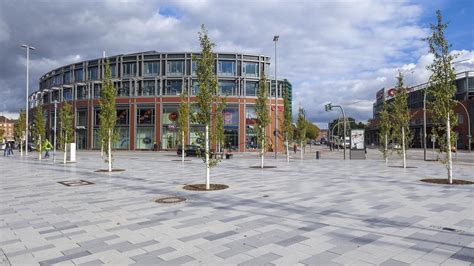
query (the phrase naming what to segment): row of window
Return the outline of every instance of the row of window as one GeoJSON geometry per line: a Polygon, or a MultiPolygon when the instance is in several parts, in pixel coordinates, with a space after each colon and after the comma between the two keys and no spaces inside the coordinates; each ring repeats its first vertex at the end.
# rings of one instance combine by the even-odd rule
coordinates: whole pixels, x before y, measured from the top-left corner
{"type": "MultiPolygon", "coordinates": [[[[183,80],[165,80],[165,87],[161,90],[160,82],[156,82],[153,80],[145,80],[142,82],[137,82],[133,84],[129,82],[114,82],[114,86],[117,91],[117,97],[143,96],[174,95],[181,95],[183,88],[183,80]]],[[[101,84],[95,83],[91,87],[84,85],[76,85],[76,100],[80,100],[94,98],[100,98],[101,84]]],[[[73,87],[64,87],[62,90],[62,99],[61,96],[61,90],[53,90],[50,94],[46,93],[43,96],[43,103],[48,103],[56,101],[69,101],[74,99],[73,87]]],[[[236,82],[231,80],[222,80],[218,82],[218,94],[222,96],[239,96],[239,90],[236,82]]],[[[257,95],[258,87],[259,86],[257,81],[246,81],[241,90],[240,95],[255,97],[257,95]]],[[[197,95],[199,91],[199,86],[197,81],[193,81],[190,91],[191,95],[197,95]]],[[[274,96],[274,86],[273,86],[271,95],[274,96]]],[[[281,97],[281,91],[278,96],[281,97]]]]}
{"type": "MultiPolygon", "coordinates": [[[[61,75],[54,76],[50,79],[45,81],[45,87],[56,86],[63,84],[69,84],[73,82],[78,82],[85,81],[84,70],[82,68],[74,70],[74,79],[71,71],[66,72],[61,75]]],[[[228,61],[222,60],[218,61],[217,70],[217,76],[236,76],[236,61],[228,61]]],[[[184,76],[184,61],[167,61],[166,76],[184,76]]],[[[160,61],[150,61],[148,62],[144,62],[143,69],[143,76],[159,76],[160,70],[160,61]]],[[[255,62],[243,62],[243,76],[250,77],[258,77],[259,69],[259,63],[255,62]]],[[[137,76],[137,63],[133,62],[134,63],[122,63],[122,77],[133,77],[137,76]]],[[[100,79],[98,66],[92,66],[87,68],[88,80],[98,80],[100,79]]],[[[117,65],[113,63],[110,67],[112,77],[117,77],[117,65]]],[[[197,65],[197,61],[192,61],[192,75],[196,75],[197,65]]]]}

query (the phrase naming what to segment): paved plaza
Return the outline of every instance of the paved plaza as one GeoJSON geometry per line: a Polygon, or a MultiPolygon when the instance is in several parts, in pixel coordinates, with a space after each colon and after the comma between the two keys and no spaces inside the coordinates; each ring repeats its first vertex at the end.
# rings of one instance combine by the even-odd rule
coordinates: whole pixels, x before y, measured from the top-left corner
{"type": "MultiPolygon", "coordinates": [[[[266,164],[278,167],[266,169],[251,169],[259,163],[256,154],[237,154],[230,160],[225,160],[211,171],[211,182],[230,185],[226,190],[206,192],[186,191],[182,189],[183,184],[204,183],[206,169],[199,158],[184,163],[175,161],[178,157],[173,152],[117,152],[115,156],[115,168],[126,168],[126,172],[98,173],[93,171],[106,167],[98,152],[78,152],[78,163],[62,165],[59,161],[54,165],[51,159],[39,162],[33,154],[27,159],[21,159],[17,153],[14,157],[0,157],[0,260],[6,265],[60,264],[65,265],[133,264],[146,265],[224,265],[349,265],[474,265],[474,185],[457,186],[437,185],[419,182],[423,178],[446,178],[446,169],[441,163],[409,159],[407,169],[399,168],[400,160],[393,155],[387,167],[375,150],[369,150],[370,160],[360,161],[339,160],[341,153],[324,150],[319,161],[310,153],[303,162],[293,158],[289,164],[282,158],[275,162],[270,152],[266,164]],[[181,196],[188,201],[174,204],[154,203],[155,198],[181,196]],[[94,184],[66,186],[57,182],[83,180],[94,184]]],[[[474,165],[470,162],[472,154],[463,154],[454,165],[454,178],[474,180],[474,165]]]]}

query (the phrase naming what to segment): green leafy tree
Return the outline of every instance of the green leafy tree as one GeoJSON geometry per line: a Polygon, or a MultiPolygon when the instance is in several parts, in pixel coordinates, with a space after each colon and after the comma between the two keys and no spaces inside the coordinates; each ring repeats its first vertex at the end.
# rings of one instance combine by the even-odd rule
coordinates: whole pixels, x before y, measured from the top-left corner
{"type": "Polygon", "coordinates": [[[59,139],[60,145],[63,150],[64,154],[63,155],[63,163],[66,164],[67,146],[67,144],[71,143],[73,139],[74,128],[73,125],[73,120],[74,118],[72,105],[67,102],[65,102],[61,108],[59,115],[60,119],[60,130],[59,139]]]}
{"type": "Polygon", "coordinates": [[[105,71],[105,75],[102,84],[100,103],[99,125],[100,125],[99,135],[101,142],[105,147],[105,160],[108,164],[108,171],[111,172],[112,170],[112,144],[118,139],[118,135],[115,130],[116,120],[116,109],[115,105],[116,91],[113,85],[111,78],[111,72],[109,62],[104,63],[105,71]]]}
{"type": "Polygon", "coordinates": [[[286,149],[286,156],[288,163],[289,161],[289,141],[293,139],[292,115],[291,110],[290,93],[288,88],[285,88],[283,92],[283,102],[284,108],[283,119],[282,128],[281,130],[283,133],[286,149]]]}
{"type": "Polygon", "coordinates": [[[428,94],[431,95],[430,108],[433,115],[433,120],[437,122],[436,126],[433,130],[433,134],[437,136],[440,148],[440,153],[446,153],[446,156],[442,157],[441,161],[446,165],[448,174],[448,182],[452,184],[453,175],[452,172],[452,155],[451,148],[455,137],[453,129],[457,123],[457,117],[454,111],[456,102],[453,98],[456,92],[455,82],[455,73],[452,64],[454,56],[450,55],[449,50],[451,46],[445,36],[445,31],[448,27],[448,23],[443,23],[441,11],[437,10],[437,23],[430,26],[431,30],[431,35],[425,39],[428,43],[430,53],[434,55],[434,61],[426,68],[432,72],[428,86],[428,94]]]}
{"type": "Polygon", "coordinates": [[[210,189],[210,169],[218,164],[220,160],[216,155],[215,159],[210,158],[210,139],[215,138],[210,134],[211,122],[211,117],[213,117],[213,112],[216,112],[218,108],[213,109],[213,103],[217,101],[217,93],[218,83],[216,74],[214,73],[215,65],[215,55],[213,52],[214,43],[212,43],[208,36],[209,35],[203,24],[199,33],[200,46],[202,51],[199,59],[194,56],[193,60],[197,61],[197,67],[196,74],[199,87],[199,91],[196,97],[197,113],[193,116],[195,121],[200,124],[205,126],[204,138],[202,136],[202,132],[199,132],[201,139],[204,139],[204,148],[205,153],[203,159],[206,166],[206,190],[210,189]]]}
{"type": "Polygon", "coordinates": [[[215,112],[213,112],[212,120],[214,123],[213,134],[211,135],[212,139],[212,143],[214,143],[214,145],[219,153],[221,152],[221,148],[224,144],[225,139],[224,128],[223,112],[225,108],[226,104],[226,98],[222,97],[218,98],[217,96],[214,101],[216,104],[216,108],[215,112]]]}
{"type": "Polygon", "coordinates": [[[15,122],[14,126],[15,138],[20,144],[20,155],[23,156],[23,142],[25,138],[26,124],[26,114],[24,111],[20,111],[19,119],[15,122]]]}
{"type": "Polygon", "coordinates": [[[382,110],[379,114],[380,119],[379,126],[379,136],[380,144],[379,148],[382,153],[384,159],[387,165],[388,163],[388,159],[389,153],[388,146],[390,134],[391,133],[392,123],[387,103],[384,101],[382,110]]]}
{"type": "Polygon", "coordinates": [[[401,72],[399,72],[397,78],[397,83],[395,87],[395,94],[393,100],[391,104],[392,110],[392,124],[393,122],[392,137],[393,141],[401,145],[401,149],[397,149],[397,153],[402,156],[403,162],[403,167],[406,168],[406,150],[408,149],[410,141],[411,141],[409,123],[410,119],[410,115],[408,107],[408,93],[404,87],[403,76],[401,72]]]}
{"type": "Polygon", "coordinates": [[[182,161],[184,162],[185,151],[186,141],[186,136],[188,136],[189,129],[190,109],[190,105],[188,100],[188,96],[187,89],[183,88],[180,99],[180,103],[178,111],[178,122],[177,120],[178,127],[178,131],[181,136],[181,143],[180,141],[182,152],[182,161]]]}
{"type": "Polygon", "coordinates": [[[42,156],[43,147],[43,143],[46,139],[45,128],[45,122],[42,105],[38,105],[35,111],[33,126],[32,131],[33,138],[35,139],[36,148],[38,152],[38,159],[41,160],[42,156]]]}
{"type": "Polygon", "coordinates": [[[260,79],[259,86],[257,93],[257,97],[255,109],[256,110],[257,140],[261,145],[261,154],[260,152],[261,160],[261,165],[260,163],[261,168],[264,168],[264,157],[266,149],[266,129],[270,122],[270,118],[268,102],[268,94],[267,81],[265,75],[263,74],[260,79]]]}
{"type": "Polygon", "coordinates": [[[5,128],[4,130],[3,126],[0,126],[0,139],[4,139],[3,138],[5,132],[5,128]]]}
{"type": "Polygon", "coordinates": [[[306,140],[306,136],[307,124],[305,117],[305,113],[304,109],[300,106],[298,110],[298,114],[296,126],[298,134],[297,139],[300,144],[300,155],[302,161],[303,159],[304,145],[306,140]]]}
{"type": "Polygon", "coordinates": [[[307,120],[306,121],[307,125],[306,134],[306,139],[316,139],[319,135],[320,130],[319,127],[318,127],[311,122],[307,120]]]}

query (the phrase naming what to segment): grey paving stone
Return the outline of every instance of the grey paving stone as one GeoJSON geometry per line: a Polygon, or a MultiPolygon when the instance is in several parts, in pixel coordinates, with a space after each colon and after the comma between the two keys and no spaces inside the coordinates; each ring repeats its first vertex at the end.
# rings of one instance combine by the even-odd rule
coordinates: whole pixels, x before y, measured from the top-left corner
{"type": "Polygon", "coordinates": [[[299,262],[307,265],[321,265],[338,264],[338,263],[331,261],[339,256],[339,254],[334,253],[327,251],[312,256],[308,258],[301,261],[299,262]]]}
{"type": "Polygon", "coordinates": [[[276,244],[287,247],[305,240],[310,238],[302,236],[293,236],[295,237],[288,238],[278,242],[276,242],[276,244]]]}
{"type": "Polygon", "coordinates": [[[467,247],[463,247],[463,248],[451,256],[451,258],[469,262],[472,263],[474,263],[474,248],[467,247]]]}
{"type": "Polygon", "coordinates": [[[39,261],[40,265],[49,265],[58,263],[82,257],[90,255],[91,253],[87,251],[82,251],[82,252],[71,254],[60,257],[55,258],[43,261],[39,261]]]}
{"type": "Polygon", "coordinates": [[[282,256],[279,255],[274,253],[269,253],[262,255],[238,264],[239,265],[243,266],[250,265],[271,265],[270,262],[271,262],[278,259],[282,257],[282,256]]]}
{"type": "Polygon", "coordinates": [[[379,265],[382,266],[408,266],[411,264],[400,261],[392,259],[388,259],[390,260],[385,261],[379,265]]]}
{"type": "Polygon", "coordinates": [[[207,240],[212,241],[223,238],[237,234],[237,232],[233,231],[227,231],[225,232],[204,237],[203,238],[207,240]]]}

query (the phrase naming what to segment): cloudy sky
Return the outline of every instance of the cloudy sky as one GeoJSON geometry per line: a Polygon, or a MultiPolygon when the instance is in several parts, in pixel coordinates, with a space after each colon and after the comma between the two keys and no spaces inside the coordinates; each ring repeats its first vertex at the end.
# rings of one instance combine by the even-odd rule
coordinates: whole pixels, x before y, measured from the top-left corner
{"type": "Polygon", "coordinates": [[[37,90],[39,77],[51,69],[75,62],[101,57],[103,49],[110,55],[152,50],[165,52],[180,51],[199,51],[197,33],[201,24],[205,24],[212,40],[216,43],[216,51],[265,54],[271,57],[273,64],[274,50],[273,35],[279,35],[278,52],[278,76],[286,78],[292,82],[294,90],[293,101],[295,107],[300,103],[306,110],[310,120],[325,128],[327,122],[337,117],[337,113],[324,113],[324,104],[330,102],[345,106],[348,114],[357,120],[365,121],[372,116],[372,105],[377,89],[393,87],[397,69],[405,71],[407,86],[427,81],[429,74],[424,68],[433,59],[428,53],[427,44],[421,39],[429,33],[429,24],[436,22],[435,11],[441,8],[446,21],[451,21],[446,35],[453,46],[453,52],[459,54],[456,61],[470,59],[456,66],[457,71],[474,70],[473,2],[468,0],[436,1],[373,1],[369,0],[351,1],[324,1],[216,0],[149,1],[119,0],[98,1],[90,0],[36,1],[0,0],[0,114],[14,116],[25,104],[25,84],[26,60],[25,51],[18,46],[24,42],[37,48],[30,56],[30,91],[37,90]]]}

